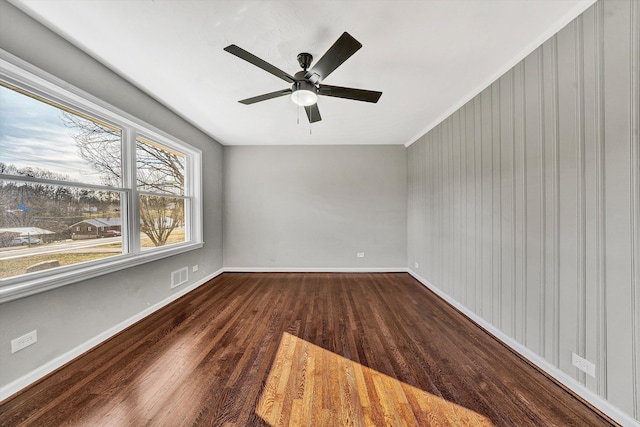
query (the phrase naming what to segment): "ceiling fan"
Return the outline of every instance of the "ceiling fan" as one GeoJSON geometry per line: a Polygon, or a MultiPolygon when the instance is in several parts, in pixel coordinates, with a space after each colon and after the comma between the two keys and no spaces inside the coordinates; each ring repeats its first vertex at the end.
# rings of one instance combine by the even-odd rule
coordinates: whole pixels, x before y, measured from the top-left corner
{"type": "Polygon", "coordinates": [[[321,116],[317,104],[318,95],[330,96],[360,101],[375,103],[379,100],[382,92],[326,85],[320,83],[358,50],[363,46],[348,33],[344,32],[310,70],[309,68],[313,59],[312,54],[301,52],[297,57],[299,64],[303,70],[296,73],[292,76],[241,48],[233,44],[223,49],[228,52],[292,84],[291,88],[281,90],[238,101],[241,103],[247,105],[291,94],[292,101],[296,104],[304,107],[310,123],[321,121],[321,116]]]}

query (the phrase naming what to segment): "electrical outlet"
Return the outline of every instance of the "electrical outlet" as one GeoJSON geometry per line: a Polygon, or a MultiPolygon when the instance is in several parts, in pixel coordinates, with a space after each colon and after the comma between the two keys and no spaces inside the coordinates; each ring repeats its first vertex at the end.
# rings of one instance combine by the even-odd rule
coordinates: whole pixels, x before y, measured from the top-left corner
{"type": "Polygon", "coordinates": [[[365,253],[363,252],[359,252],[358,254],[357,252],[357,257],[359,258],[363,258],[365,257],[365,253]]]}
{"type": "Polygon", "coordinates": [[[413,263],[415,264],[415,268],[418,269],[419,267],[419,263],[417,262],[413,263]]]}
{"type": "Polygon", "coordinates": [[[192,268],[192,272],[197,272],[199,267],[198,265],[194,265],[192,268]]]}
{"type": "Polygon", "coordinates": [[[595,364],[594,364],[572,352],[572,365],[591,376],[595,378],[595,364]]]}
{"type": "Polygon", "coordinates": [[[26,334],[11,341],[11,353],[14,353],[27,347],[37,342],[37,329],[26,334]]]}

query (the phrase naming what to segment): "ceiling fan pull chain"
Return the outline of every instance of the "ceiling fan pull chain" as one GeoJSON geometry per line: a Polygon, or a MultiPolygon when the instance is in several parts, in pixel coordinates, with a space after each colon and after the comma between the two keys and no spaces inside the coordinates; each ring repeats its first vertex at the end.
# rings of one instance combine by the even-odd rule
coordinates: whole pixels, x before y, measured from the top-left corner
{"type": "MultiPolygon", "coordinates": [[[[297,125],[299,125],[300,108],[301,108],[300,104],[296,103],[297,107],[297,125]]],[[[296,89],[299,89],[299,82],[296,82],[296,89]]]]}

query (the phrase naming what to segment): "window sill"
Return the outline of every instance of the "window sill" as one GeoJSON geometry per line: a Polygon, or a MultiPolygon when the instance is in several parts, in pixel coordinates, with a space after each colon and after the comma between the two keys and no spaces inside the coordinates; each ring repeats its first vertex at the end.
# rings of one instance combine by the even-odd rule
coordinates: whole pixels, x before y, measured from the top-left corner
{"type": "Polygon", "coordinates": [[[122,255],[91,262],[86,265],[76,265],[62,268],[55,271],[42,271],[15,281],[11,279],[5,280],[0,280],[0,304],[82,281],[120,270],[151,262],[204,247],[204,242],[187,243],[166,248],[135,254],[122,255]],[[4,284],[1,282],[9,282],[4,284]]]}

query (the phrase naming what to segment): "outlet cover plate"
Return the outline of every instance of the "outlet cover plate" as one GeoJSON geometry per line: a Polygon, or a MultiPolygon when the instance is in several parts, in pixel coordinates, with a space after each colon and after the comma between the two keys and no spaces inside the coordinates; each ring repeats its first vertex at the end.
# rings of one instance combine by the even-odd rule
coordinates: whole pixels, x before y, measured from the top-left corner
{"type": "Polygon", "coordinates": [[[595,372],[595,364],[594,364],[572,352],[572,365],[591,376],[595,378],[596,373],[595,372]]]}
{"type": "Polygon", "coordinates": [[[34,330],[20,337],[11,340],[11,352],[12,354],[27,347],[36,343],[38,339],[37,336],[37,330],[34,330]]]}

